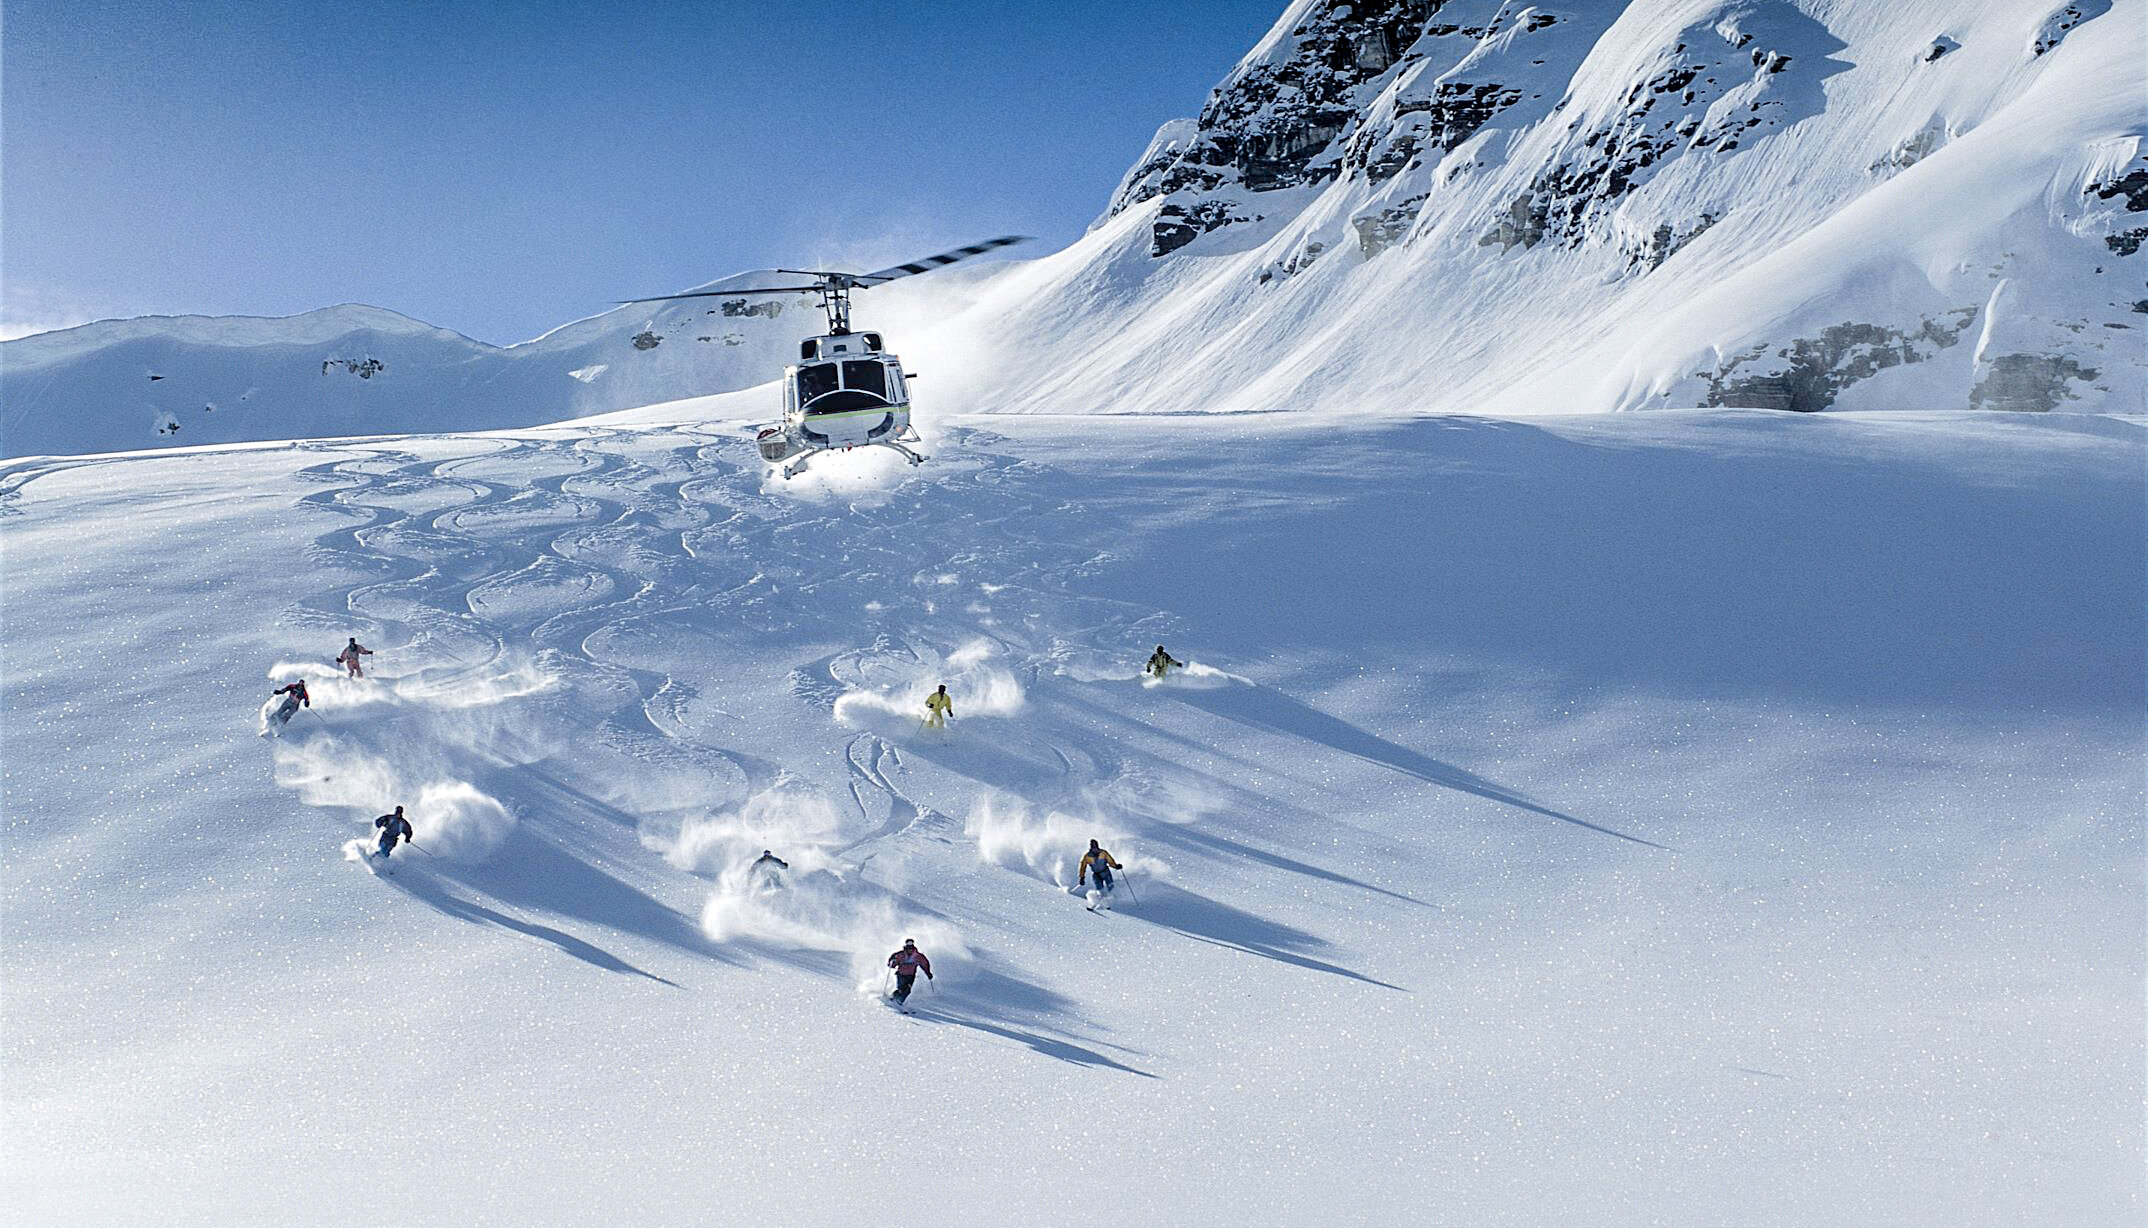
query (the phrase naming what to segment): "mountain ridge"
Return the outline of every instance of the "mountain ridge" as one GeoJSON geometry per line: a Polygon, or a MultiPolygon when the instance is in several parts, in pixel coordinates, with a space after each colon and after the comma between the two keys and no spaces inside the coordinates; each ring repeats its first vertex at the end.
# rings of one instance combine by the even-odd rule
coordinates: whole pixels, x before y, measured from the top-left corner
{"type": "MultiPolygon", "coordinates": [[[[1664,407],[2148,411],[2148,167],[2141,0],[2080,0],[2039,12],[1995,0],[1933,8],[1812,0],[1693,0],[1625,8],[1471,0],[1295,1],[1213,93],[1200,115],[1162,123],[1088,233],[1060,253],[892,284],[861,305],[861,318],[927,374],[919,412],[1120,412],[1284,408],[1318,413],[1575,412],[1664,407]]],[[[112,322],[0,343],[6,455],[336,434],[523,426],[752,387],[775,377],[820,319],[804,297],[628,304],[509,347],[488,346],[381,309],[345,306],[276,321],[112,322]],[[353,325],[339,337],[292,329],[292,319],[353,325]]]]}

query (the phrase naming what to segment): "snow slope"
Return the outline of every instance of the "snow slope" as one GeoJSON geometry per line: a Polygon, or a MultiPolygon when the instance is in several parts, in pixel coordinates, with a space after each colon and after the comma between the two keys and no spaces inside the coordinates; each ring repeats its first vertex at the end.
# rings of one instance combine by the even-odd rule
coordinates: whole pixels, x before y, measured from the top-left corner
{"type": "MultiPolygon", "coordinates": [[[[1493,412],[1512,415],[1705,405],[1786,408],[2148,411],[2148,69],[2148,0],[1974,0],[1946,4],[1837,0],[1658,0],[1628,5],[1490,0],[1296,0],[1193,118],[1165,122],[1086,239],[1041,260],[938,272],[861,295],[858,315],[926,375],[926,401],[937,413],[1293,409],[1328,413],[1493,412]]],[[[369,308],[340,308],[282,321],[115,321],[0,344],[0,453],[15,456],[342,434],[520,426],[755,386],[773,378],[820,318],[803,299],[712,300],[623,307],[500,350],[369,308]]]]}
{"type": "Polygon", "coordinates": [[[933,462],[915,472],[863,455],[772,485],[721,406],[682,404],[600,424],[10,463],[0,474],[4,599],[5,1204],[22,1223],[284,1223],[931,1222],[1893,1224],[2130,1224],[2142,1213],[2144,425],[2088,415],[1704,413],[1343,423],[1303,415],[1009,416],[926,423],[933,462]],[[1064,887],[1090,834],[1133,870],[1117,912],[1090,916],[1064,887]],[[907,935],[940,971],[908,1019],[874,1002],[880,961],[907,935]],[[390,804],[409,805],[422,848],[379,877],[344,852],[390,804]],[[254,712],[274,682],[311,678],[318,701],[280,740],[255,737],[254,712]],[[377,651],[364,681],[336,680],[326,658],[352,633],[377,651]],[[956,698],[950,734],[921,734],[917,701],[941,680],[956,698]],[[1196,668],[1152,688],[1134,670],[1158,640],[1196,668]],[[766,892],[743,869],[766,846],[792,862],[789,886],[766,892]]]}
{"type": "Polygon", "coordinates": [[[1083,244],[999,280],[948,350],[993,373],[977,406],[1084,412],[1115,404],[1114,389],[1142,388],[1144,409],[1291,408],[1536,413],[1663,407],[2082,409],[2139,413],[2148,406],[2148,226],[2148,11],[2139,0],[1879,4],[1864,0],[1675,0],[1626,6],[1465,0],[1297,0],[1192,120],[1167,123],[1083,244]]]}
{"type": "MultiPolygon", "coordinates": [[[[348,305],[283,319],[159,317],[97,323],[0,343],[0,448],[8,456],[94,453],[157,446],[534,425],[568,416],[634,407],[694,393],[762,384],[796,356],[796,338],[818,330],[819,313],[803,299],[716,299],[623,307],[563,326],[529,343],[497,348],[376,308],[348,305]]],[[[767,273],[741,273],[710,286],[766,281],[767,273]]]]}

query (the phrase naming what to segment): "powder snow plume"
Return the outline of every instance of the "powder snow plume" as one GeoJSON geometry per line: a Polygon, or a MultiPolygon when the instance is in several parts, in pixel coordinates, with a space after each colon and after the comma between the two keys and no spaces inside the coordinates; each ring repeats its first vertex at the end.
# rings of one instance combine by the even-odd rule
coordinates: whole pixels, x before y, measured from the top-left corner
{"type": "Polygon", "coordinates": [[[1016,715],[1027,705],[1023,685],[1000,660],[1001,646],[991,641],[977,638],[936,661],[924,661],[908,681],[897,688],[850,691],[837,698],[833,710],[838,721],[855,728],[863,728],[891,736],[915,733],[925,714],[925,700],[941,683],[946,685],[956,721],[978,717],[1002,717],[1016,715]]]}

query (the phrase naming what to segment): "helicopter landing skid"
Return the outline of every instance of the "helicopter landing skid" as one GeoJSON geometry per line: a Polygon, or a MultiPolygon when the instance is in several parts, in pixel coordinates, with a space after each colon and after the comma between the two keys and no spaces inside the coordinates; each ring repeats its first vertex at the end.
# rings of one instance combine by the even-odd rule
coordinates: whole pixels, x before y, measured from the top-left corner
{"type": "Polygon", "coordinates": [[[829,452],[850,450],[854,447],[886,447],[899,453],[907,459],[912,466],[922,464],[927,458],[900,443],[883,439],[860,445],[852,445],[841,448],[820,447],[798,454],[787,462],[782,469],[782,477],[787,480],[802,472],[813,457],[829,452]]]}

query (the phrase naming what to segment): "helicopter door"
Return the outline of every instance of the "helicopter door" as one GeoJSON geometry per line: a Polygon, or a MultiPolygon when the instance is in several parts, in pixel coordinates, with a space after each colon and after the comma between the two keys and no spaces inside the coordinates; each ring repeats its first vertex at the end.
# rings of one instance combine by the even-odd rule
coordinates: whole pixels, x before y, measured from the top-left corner
{"type": "Polygon", "coordinates": [[[797,399],[800,406],[809,407],[817,399],[836,390],[838,385],[838,368],[836,363],[823,363],[800,367],[796,376],[797,399]]]}

